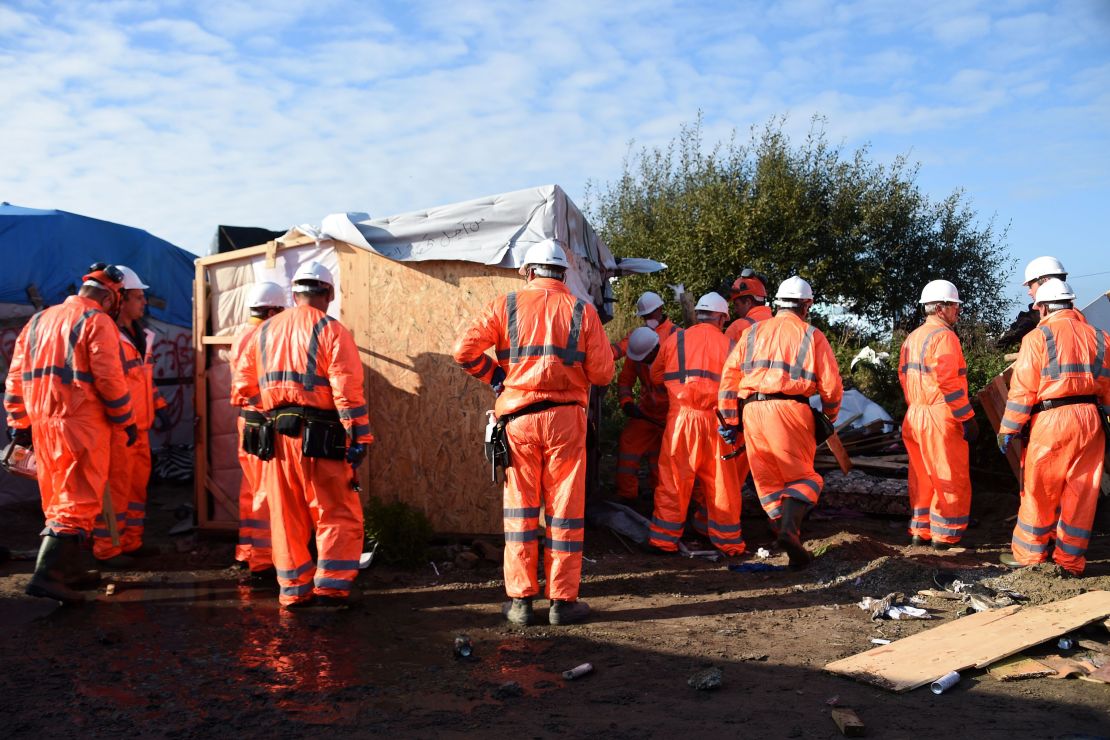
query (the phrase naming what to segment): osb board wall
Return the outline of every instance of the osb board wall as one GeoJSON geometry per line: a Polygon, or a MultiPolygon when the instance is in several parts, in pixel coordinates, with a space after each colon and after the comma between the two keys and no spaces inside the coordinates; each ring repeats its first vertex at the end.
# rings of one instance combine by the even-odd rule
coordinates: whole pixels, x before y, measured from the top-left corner
{"type": "Polygon", "coordinates": [[[425,512],[439,533],[501,533],[502,494],[500,485],[493,484],[483,455],[482,436],[494,397],[489,387],[457,368],[451,354],[454,343],[469,321],[494,297],[522,288],[523,282],[515,271],[459,261],[398,262],[339,243],[340,266],[344,283],[343,323],[353,332],[365,364],[368,404],[377,442],[371,449],[368,472],[363,475],[363,490],[385,500],[401,500],[425,512]]]}

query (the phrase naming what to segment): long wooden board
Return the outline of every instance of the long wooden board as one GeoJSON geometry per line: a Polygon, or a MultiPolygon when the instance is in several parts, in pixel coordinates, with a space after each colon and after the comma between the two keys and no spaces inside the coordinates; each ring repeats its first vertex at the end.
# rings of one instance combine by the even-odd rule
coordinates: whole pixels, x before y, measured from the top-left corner
{"type": "Polygon", "coordinates": [[[949,672],[983,667],[1082,626],[1105,618],[1110,612],[1110,591],[1092,591],[1064,601],[1028,608],[1016,606],[974,614],[886,645],[825,665],[825,671],[845,676],[895,692],[904,692],[924,685],[949,672]]]}

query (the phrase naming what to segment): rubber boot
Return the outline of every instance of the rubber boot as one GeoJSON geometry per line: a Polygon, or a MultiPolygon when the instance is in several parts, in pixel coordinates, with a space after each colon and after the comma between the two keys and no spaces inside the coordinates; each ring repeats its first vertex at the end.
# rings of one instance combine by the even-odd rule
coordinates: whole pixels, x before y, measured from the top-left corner
{"type": "Polygon", "coordinates": [[[947,551],[951,549],[960,547],[959,543],[944,543],[933,540],[931,544],[933,551],[947,551]]]}
{"type": "Polygon", "coordinates": [[[549,623],[556,626],[569,624],[584,621],[589,615],[591,610],[586,602],[579,600],[572,601],[558,600],[552,600],[549,612],[549,623]]]}
{"type": "Polygon", "coordinates": [[[920,546],[927,545],[930,541],[925,539],[918,535],[914,535],[911,537],[910,546],[920,546]]]}
{"type": "Polygon", "coordinates": [[[533,623],[534,617],[532,598],[529,597],[525,598],[514,598],[510,601],[505,603],[502,608],[502,612],[508,622],[520,626],[527,626],[533,623]]]}
{"type": "Polygon", "coordinates": [[[130,570],[135,568],[137,564],[137,560],[133,557],[129,555],[121,553],[109,558],[98,561],[101,567],[108,570],[120,571],[121,570],[130,570]]]}
{"type": "Polygon", "coordinates": [[[28,595],[56,600],[66,604],[79,604],[85,601],[84,595],[69,588],[66,584],[67,567],[73,567],[69,564],[78,557],[78,542],[76,535],[48,535],[43,537],[33,575],[25,591],[28,595]]]}
{"type": "Polygon", "coordinates": [[[1024,567],[1021,563],[1020,564],[1011,553],[1002,553],[999,558],[999,562],[1006,567],[1013,569],[1018,569],[1024,567]]]}
{"type": "Polygon", "coordinates": [[[88,555],[87,550],[79,546],[77,550],[77,556],[67,561],[67,567],[65,579],[66,585],[73,589],[89,589],[97,587],[103,578],[99,570],[87,568],[88,555]]]}
{"type": "Polygon", "coordinates": [[[251,571],[245,580],[246,584],[253,590],[276,590],[278,585],[275,567],[271,567],[257,571],[251,571]]]}
{"type": "Polygon", "coordinates": [[[777,540],[778,544],[789,554],[789,566],[796,569],[804,568],[810,561],[811,557],[802,544],[800,537],[800,528],[801,522],[808,508],[808,504],[793,498],[783,496],[781,503],[781,510],[780,529],[777,540]]]}

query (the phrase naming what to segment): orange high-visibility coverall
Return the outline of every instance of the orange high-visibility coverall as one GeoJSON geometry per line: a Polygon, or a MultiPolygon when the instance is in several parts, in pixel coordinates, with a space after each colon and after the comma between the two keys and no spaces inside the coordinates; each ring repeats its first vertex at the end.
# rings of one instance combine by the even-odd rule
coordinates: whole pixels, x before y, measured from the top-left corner
{"type": "Polygon", "coordinates": [[[922,539],[951,544],[959,541],[968,525],[972,494],[968,464],[969,448],[963,436],[963,422],[973,420],[974,416],[968,394],[966,365],[959,339],[955,332],[937,316],[929,316],[923,324],[906,338],[900,351],[899,377],[908,407],[901,432],[909,457],[909,495],[912,512],[909,533],[922,539]]]}
{"type": "Polygon", "coordinates": [[[730,556],[742,554],[745,548],[741,528],[740,483],[734,459],[721,460],[731,449],[718,435],[717,405],[721,371],[732,345],[715,325],[703,323],[677,333],[663,344],[652,367],[652,382],[665,384],[669,399],[668,417],[660,456],[659,479],[649,540],[650,544],[662,550],[675,551],[682,534],[694,480],[701,480],[706,499],[708,537],[714,546],[730,556]]]}
{"type": "MultiPolygon", "coordinates": [[[[238,457],[243,474],[239,494],[239,539],[235,556],[238,561],[247,563],[251,571],[257,572],[269,569],[273,564],[270,518],[270,510],[264,485],[263,474],[264,462],[254,455],[249,454],[242,449],[242,441],[245,422],[241,415],[237,422],[239,444],[238,457]]],[[[250,317],[251,326],[234,340],[229,357],[233,377],[241,377],[240,363],[252,351],[263,319],[250,317]]],[[[247,412],[260,412],[261,397],[251,399],[233,398],[231,404],[247,412]]]]}
{"type": "Polygon", "coordinates": [[[136,326],[135,331],[143,331],[144,348],[141,352],[131,332],[121,329],[121,362],[131,395],[134,419],[137,427],[137,440],[131,447],[126,447],[126,436],[121,429],[113,430],[111,437],[111,457],[109,484],[117,521],[120,546],[113,545],[102,513],[97,516],[93,545],[94,555],[101,560],[141,548],[144,528],[147,491],[151,467],[149,436],[156,410],[167,405],[154,384],[153,367],[153,353],[154,331],[136,326]]]}
{"type": "MultiPolygon", "coordinates": [[[[275,457],[263,467],[263,485],[269,500],[273,563],[277,571],[280,604],[289,605],[310,599],[313,595],[347,597],[357,573],[364,535],[362,504],[352,486],[353,472],[346,461],[302,456],[302,433],[297,438],[275,433],[275,457]],[[307,544],[314,527],[318,558],[314,565],[307,544]]],[[[337,412],[351,442],[371,444],[373,440],[363,388],[364,371],[352,334],[334,318],[305,303],[279,313],[261,324],[255,341],[241,359],[232,386],[232,404],[244,406],[259,398],[258,406],[268,415],[285,406],[301,406],[337,412]]]]}
{"type": "Polygon", "coordinates": [[[753,480],[763,508],[773,522],[781,517],[781,499],[785,496],[816,505],[824,479],[816,473],[813,463],[816,446],[813,414],[808,404],[788,399],[760,400],[760,394],[784,394],[803,400],[817,392],[821,397],[824,413],[833,421],[838,415],[843,393],[842,382],[833,352],[824,334],[790,311],[782,310],[772,318],[754,324],[745,330],[726,364],[719,397],[722,416],[731,424],[738,417],[739,399],[743,399],[742,421],[753,480]]]}
{"type": "Polygon", "coordinates": [[[121,366],[118,328],[97,302],[82,296],[70,296],[65,302],[35,314],[20,333],[15,344],[6,383],[5,404],[9,427],[31,428],[46,526],[43,533],[89,536],[101,505],[109,468],[109,425],[122,429],[133,421],[130,396],[121,366]]]}
{"type": "Polygon", "coordinates": [[[1011,545],[1014,558],[1025,566],[1045,561],[1050,540],[1055,532],[1056,543],[1053,559],[1063,568],[1075,574],[1083,573],[1103,468],[1105,439],[1097,404],[1110,409],[1110,335],[1089,325],[1079,311],[1071,309],[1053,312],[1024,337],[1013,371],[1007,403],[999,431],[1016,434],[1032,418],[1030,434],[1025,450],[1024,481],[1019,511],[1011,545]],[[1089,397],[1091,401],[1045,409],[1038,404],[1073,397],[1089,397]]]}
{"type": "Polygon", "coordinates": [[[725,332],[726,336],[734,343],[738,342],[741,334],[753,324],[772,318],[773,314],[770,308],[765,305],[754,305],[745,316],[734,320],[727,328],[725,332]]]}
{"type": "Polygon", "coordinates": [[[560,280],[535,278],[519,291],[491,301],[454,347],[454,360],[472,376],[489,383],[498,364],[505,372],[504,390],[497,399],[494,411],[499,418],[519,413],[542,401],[560,405],[522,415],[506,423],[505,431],[512,462],[506,473],[503,514],[505,535],[504,568],[507,595],[514,598],[529,598],[540,593],[537,576],[539,527],[538,518],[543,506],[547,527],[544,565],[548,599],[572,601],[578,598],[583,544],[586,455],[586,408],[591,385],[605,385],[612,379],[614,368],[613,354],[595,307],[575,297],[560,280]],[[484,353],[493,346],[497,362],[484,353]]]}
{"type": "MultiPolygon", "coordinates": [[[[657,483],[658,458],[667,412],[667,392],[663,385],[652,385],[650,377],[650,365],[643,362],[626,359],[618,379],[618,403],[622,406],[626,403],[634,403],[633,391],[636,381],[640,382],[640,409],[648,419],[628,418],[619,438],[616,483],[617,493],[621,498],[635,500],[638,494],[638,471],[641,459],[647,457],[650,473],[650,484],[653,491],[657,483]]],[[[668,320],[655,328],[661,343],[678,329],[668,320]]]]}

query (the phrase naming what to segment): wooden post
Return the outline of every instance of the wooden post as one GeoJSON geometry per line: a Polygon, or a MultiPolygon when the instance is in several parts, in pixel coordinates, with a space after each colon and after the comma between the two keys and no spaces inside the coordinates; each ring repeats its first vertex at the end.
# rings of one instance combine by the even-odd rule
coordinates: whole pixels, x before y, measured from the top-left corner
{"type": "Polygon", "coordinates": [[[199,258],[195,264],[193,319],[194,361],[194,409],[196,421],[194,432],[195,465],[194,474],[195,502],[198,525],[202,525],[209,520],[209,512],[207,489],[207,384],[206,380],[207,358],[207,350],[204,341],[207,330],[207,306],[206,269],[199,258]]]}

